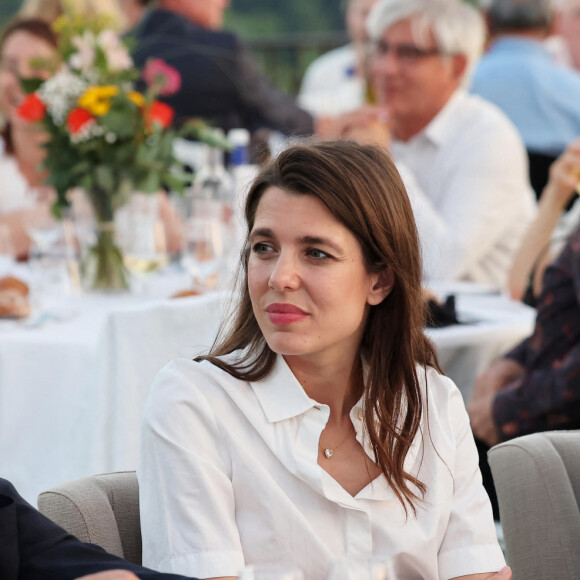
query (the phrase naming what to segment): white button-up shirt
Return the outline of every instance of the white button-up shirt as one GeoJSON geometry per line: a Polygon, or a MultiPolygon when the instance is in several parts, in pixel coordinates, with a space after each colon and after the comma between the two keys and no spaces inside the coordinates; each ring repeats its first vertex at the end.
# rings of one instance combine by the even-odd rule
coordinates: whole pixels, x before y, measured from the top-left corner
{"type": "Polygon", "coordinates": [[[506,286],[508,273],[515,253],[536,211],[535,197],[529,182],[527,157],[523,143],[512,122],[494,105],[459,89],[425,129],[406,142],[394,140],[391,144],[391,151],[409,194],[420,237],[424,263],[424,274],[427,281],[461,279],[502,288],[506,286]]]}
{"type": "MultiPolygon", "coordinates": [[[[319,439],[329,417],[329,407],[309,398],[280,355],[272,372],[265,380],[252,383],[238,380],[210,364],[178,359],[164,368],[155,381],[145,412],[139,475],[144,566],[198,577],[235,576],[247,564],[274,562],[301,566],[307,580],[326,580],[333,561],[343,556],[353,560],[395,559],[399,579],[438,579],[499,570],[505,562],[497,542],[489,501],[482,486],[478,466],[478,459],[461,395],[452,382],[431,369],[427,370],[428,406],[420,425],[424,438],[417,436],[406,458],[405,468],[428,486],[425,498],[408,517],[382,474],[353,497],[317,463],[319,439]]],[[[360,402],[350,413],[358,441],[372,458],[360,402]]]]}

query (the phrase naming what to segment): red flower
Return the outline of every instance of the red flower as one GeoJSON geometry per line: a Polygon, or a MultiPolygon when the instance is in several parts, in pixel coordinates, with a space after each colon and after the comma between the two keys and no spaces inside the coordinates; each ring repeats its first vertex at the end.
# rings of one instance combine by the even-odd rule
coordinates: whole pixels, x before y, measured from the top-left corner
{"type": "Polygon", "coordinates": [[[181,87],[181,74],[174,68],[161,59],[152,59],[148,60],[143,71],[143,78],[149,87],[154,87],[158,92],[155,94],[168,95],[176,93],[181,87]]]}
{"type": "Polygon", "coordinates": [[[67,128],[72,135],[76,135],[84,129],[90,124],[93,124],[95,121],[95,117],[86,110],[82,108],[74,108],[69,114],[67,120],[67,128]]]}
{"type": "Polygon", "coordinates": [[[171,124],[174,116],[174,110],[168,105],[160,101],[154,101],[147,110],[145,122],[147,127],[150,128],[156,123],[160,125],[164,129],[168,128],[171,124]]]}
{"type": "Polygon", "coordinates": [[[19,106],[17,110],[18,115],[29,122],[40,122],[45,118],[46,112],[46,107],[43,102],[36,93],[31,93],[25,97],[25,98],[19,106]]]}

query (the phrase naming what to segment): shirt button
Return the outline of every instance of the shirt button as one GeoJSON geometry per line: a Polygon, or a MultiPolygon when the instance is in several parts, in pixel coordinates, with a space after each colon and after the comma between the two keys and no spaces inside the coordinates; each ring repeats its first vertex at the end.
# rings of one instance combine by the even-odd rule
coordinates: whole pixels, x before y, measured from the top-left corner
{"type": "Polygon", "coordinates": [[[363,420],[363,414],[362,410],[359,409],[358,412],[358,420],[361,421],[363,420]]]}

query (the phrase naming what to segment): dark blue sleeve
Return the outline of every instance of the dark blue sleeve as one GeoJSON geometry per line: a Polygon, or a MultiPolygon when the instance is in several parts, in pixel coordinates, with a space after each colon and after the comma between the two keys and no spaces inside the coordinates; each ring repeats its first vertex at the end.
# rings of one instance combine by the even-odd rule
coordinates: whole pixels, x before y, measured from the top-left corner
{"type": "Polygon", "coordinates": [[[128,562],[106,552],[98,546],[81,542],[48,519],[24,500],[7,480],[0,479],[0,579],[5,580],[71,580],[84,575],[108,570],[119,569],[131,571],[144,580],[187,580],[182,576],[156,572],[128,562]]]}

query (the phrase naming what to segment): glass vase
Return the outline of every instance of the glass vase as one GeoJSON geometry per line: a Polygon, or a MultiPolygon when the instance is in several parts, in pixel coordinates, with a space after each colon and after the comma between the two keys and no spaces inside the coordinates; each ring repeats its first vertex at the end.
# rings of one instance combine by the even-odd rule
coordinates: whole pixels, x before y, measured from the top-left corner
{"type": "Polygon", "coordinates": [[[80,252],[80,264],[81,284],[84,291],[95,292],[113,293],[127,291],[130,287],[130,276],[125,266],[122,252],[117,237],[117,231],[113,201],[114,195],[104,190],[97,189],[90,191],[76,190],[72,198],[72,213],[74,218],[76,234],[80,252]]]}
{"type": "Polygon", "coordinates": [[[88,291],[105,292],[122,292],[128,290],[130,286],[130,276],[124,264],[123,255],[116,242],[115,223],[111,222],[97,222],[94,243],[88,246],[84,254],[81,264],[81,273],[83,289],[88,291]]]}

